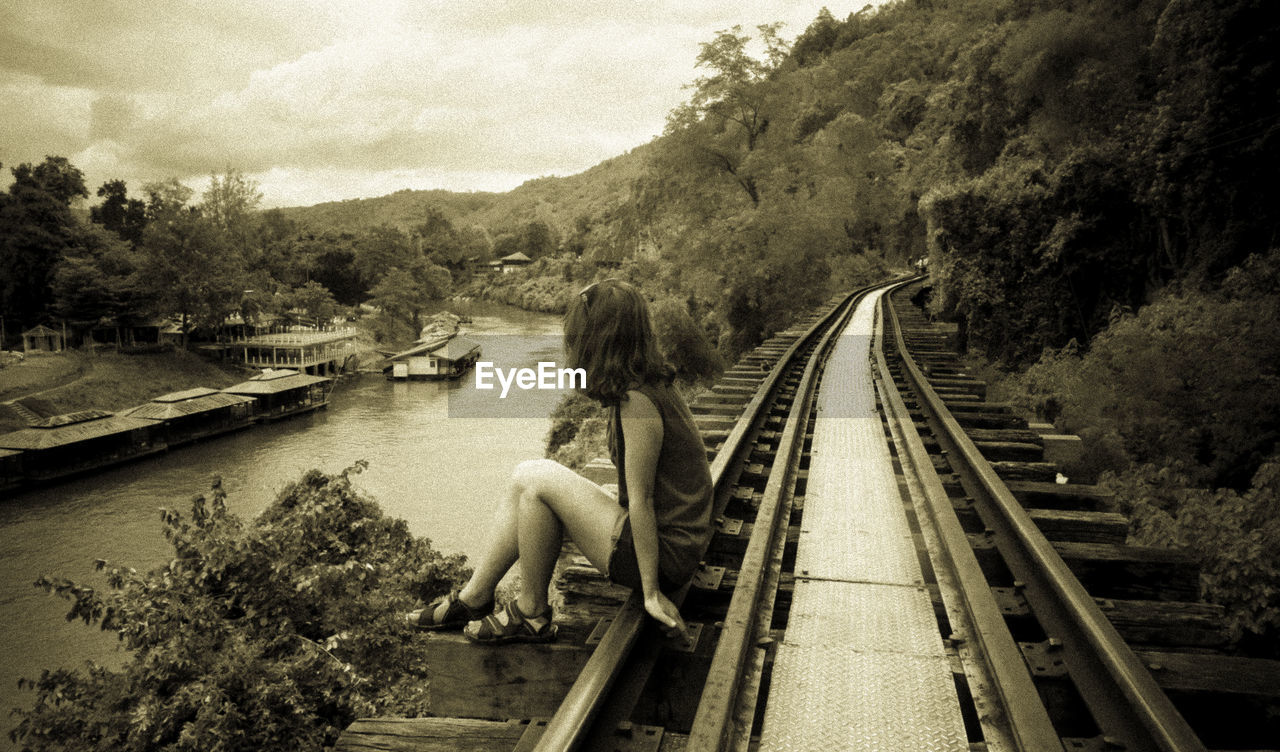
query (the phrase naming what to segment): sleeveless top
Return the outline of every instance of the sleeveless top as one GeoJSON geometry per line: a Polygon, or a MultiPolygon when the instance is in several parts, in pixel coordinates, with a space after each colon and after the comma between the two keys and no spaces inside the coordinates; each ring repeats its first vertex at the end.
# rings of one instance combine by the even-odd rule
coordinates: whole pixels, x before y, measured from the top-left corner
{"type": "MultiPolygon", "coordinates": [[[[663,434],[653,484],[653,498],[658,537],[660,571],[672,582],[684,583],[692,577],[709,543],[712,533],[711,517],[713,491],[704,442],[684,401],[670,384],[646,384],[635,390],[649,398],[661,415],[663,434]]],[[[618,471],[618,501],[624,508],[628,506],[625,461],[625,443],[621,424],[620,407],[614,405],[608,427],[608,442],[611,458],[618,471]]]]}

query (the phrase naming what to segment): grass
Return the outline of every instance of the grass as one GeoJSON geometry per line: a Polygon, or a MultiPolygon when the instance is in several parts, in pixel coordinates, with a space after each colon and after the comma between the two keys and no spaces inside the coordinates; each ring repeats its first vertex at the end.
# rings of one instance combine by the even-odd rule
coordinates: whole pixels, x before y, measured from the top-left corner
{"type": "MultiPolygon", "coordinates": [[[[119,411],[144,403],[159,395],[200,386],[220,389],[248,378],[249,372],[240,368],[211,362],[186,351],[151,354],[126,355],[112,352],[94,354],[78,351],[29,357],[21,363],[0,369],[0,400],[12,400],[36,393],[40,396],[24,399],[23,403],[41,413],[58,414],[87,409],[119,411]]],[[[25,423],[7,407],[0,410],[0,433],[25,428],[25,423]]]]}
{"type": "Polygon", "coordinates": [[[33,352],[21,360],[4,360],[5,366],[0,368],[0,403],[67,383],[81,376],[87,368],[87,356],[82,353],[69,351],[60,353],[33,352]]]}

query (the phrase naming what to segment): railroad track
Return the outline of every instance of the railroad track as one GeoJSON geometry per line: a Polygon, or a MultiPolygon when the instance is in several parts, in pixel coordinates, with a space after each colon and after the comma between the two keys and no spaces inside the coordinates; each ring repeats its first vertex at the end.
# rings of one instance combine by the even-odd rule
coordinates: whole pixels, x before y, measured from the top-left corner
{"type": "MultiPolygon", "coordinates": [[[[1280,690],[1265,674],[1279,665],[1206,653],[1225,644],[1218,610],[1192,601],[1197,573],[1183,554],[1123,546],[1127,521],[1101,510],[1106,496],[1096,488],[1053,483],[1058,468],[1044,458],[1045,449],[1065,442],[1038,434],[1008,410],[985,402],[985,385],[968,377],[946,350],[947,334],[932,326],[899,295],[881,297],[883,329],[872,361],[885,438],[892,450],[900,492],[954,684],[961,737],[946,748],[1030,750],[1205,749],[1201,735],[1229,748],[1260,748],[1277,723],[1264,717],[1280,690]],[[1224,667],[1245,676],[1256,715],[1242,717],[1238,691],[1214,694],[1192,686],[1193,675],[1220,686],[1224,667]]],[[[559,641],[553,645],[480,647],[453,635],[432,635],[432,719],[361,719],[340,737],[337,749],[616,750],[750,749],[759,744],[778,647],[786,639],[816,417],[815,399],[831,344],[869,288],[831,302],[822,312],[747,354],[712,390],[691,403],[712,463],[717,531],[698,577],[677,599],[696,639],[692,647],[668,645],[647,621],[638,597],[605,581],[568,545],[557,571],[559,641]]],[[[600,483],[617,482],[611,466],[598,460],[583,472],[600,483]]]]}
{"type": "Polygon", "coordinates": [[[1111,511],[1110,495],[1100,488],[1067,483],[1051,453],[1064,440],[1045,425],[1038,431],[1004,405],[988,402],[985,384],[964,372],[945,328],[931,323],[911,301],[910,288],[883,299],[884,336],[876,355],[885,417],[940,576],[939,594],[969,681],[984,687],[974,698],[988,712],[975,711],[971,740],[1009,749],[1168,750],[1280,748],[1280,728],[1274,716],[1280,699],[1280,662],[1231,656],[1221,608],[1199,602],[1199,569],[1186,552],[1127,545],[1128,520],[1111,511]]]}

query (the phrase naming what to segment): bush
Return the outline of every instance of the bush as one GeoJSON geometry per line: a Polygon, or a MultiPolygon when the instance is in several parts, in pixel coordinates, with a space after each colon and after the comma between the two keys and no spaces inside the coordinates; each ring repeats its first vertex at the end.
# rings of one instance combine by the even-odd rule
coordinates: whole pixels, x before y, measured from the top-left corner
{"type": "MultiPolygon", "coordinates": [[[[572,392],[562,397],[550,416],[552,424],[548,434],[545,456],[557,459],[557,453],[573,443],[588,420],[603,420],[605,413],[596,401],[578,392],[572,392]]],[[[560,460],[564,465],[577,469],[581,465],[576,465],[560,460]]],[[[582,464],[591,459],[589,456],[582,464]]]]}
{"type": "Polygon", "coordinates": [[[1231,489],[1192,488],[1181,464],[1160,467],[1145,464],[1123,473],[1109,475],[1104,482],[1116,492],[1123,510],[1132,517],[1134,542],[1147,545],[1186,546],[1196,555],[1202,568],[1202,593],[1206,600],[1225,606],[1232,635],[1253,651],[1280,658],[1280,455],[1273,456],[1258,469],[1249,488],[1242,493],[1231,489]]]}
{"type": "Polygon", "coordinates": [[[261,516],[247,524],[227,511],[221,486],[193,501],[189,517],[163,509],[164,533],[175,549],[171,562],[146,574],[100,561],[110,588],[105,594],[63,579],[43,578],[38,584],[70,600],[69,616],[117,633],[132,657],[119,671],[91,665],[84,671],[46,671],[39,679],[22,683],[36,692],[34,707],[24,712],[11,737],[25,749],[222,750],[317,749],[333,743],[341,729],[357,717],[381,712],[415,716],[427,711],[425,641],[417,640],[400,615],[417,599],[442,591],[466,575],[463,557],[440,555],[425,540],[413,538],[403,521],[385,518],[375,503],[354,490],[349,477],[364,464],[332,476],[312,470],[287,488],[261,516]]]}
{"type": "Polygon", "coordinates": [[[1264,257],[1256,257],[1232,273],[1218,291],[1185,290],[1167,294],[1134,315],[1120,315],[1093,342],[1088,353],[1080,356],[1074,346],[1046,353],[1026,374],[1023,399],[1046,419],[1056,419],[1092,443],[1108,447],[1113,470],[1130,463],[1165,465],[1178,462],[1193,485],[1246,489],[1264,460],[1275,451],[1280,433],[1280,251],[1264,257]]]}

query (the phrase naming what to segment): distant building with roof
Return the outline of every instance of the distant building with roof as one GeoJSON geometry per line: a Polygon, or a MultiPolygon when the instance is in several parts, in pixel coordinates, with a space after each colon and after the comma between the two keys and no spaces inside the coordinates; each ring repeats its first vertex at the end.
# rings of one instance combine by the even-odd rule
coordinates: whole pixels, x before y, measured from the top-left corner
{"type": "Polygon", "coordinates": [[[522,252],[516,252],[503,257],[498,260],[498,269],[502,274],[510,273],[523,268],[532,263],[532,259],[522,252]]]}
{"type": "Polygon", "coordinates": [[[65,339],[62,333],[42,324],[34,327],[22,333],[24,353],[37,352],[61,352],[65,346],[65,339]]]}
{"type": "Polygon", "coordinates": [[[233,353],[238,353],[242,362],[252,367],[274,369],[288,368],[319,376],[335,374],[344,369],[347,358],[355,353],[356,330],[348,328],[319,330],[296,328],[289,331],[244,337],[230,344],[233,353]]]}

